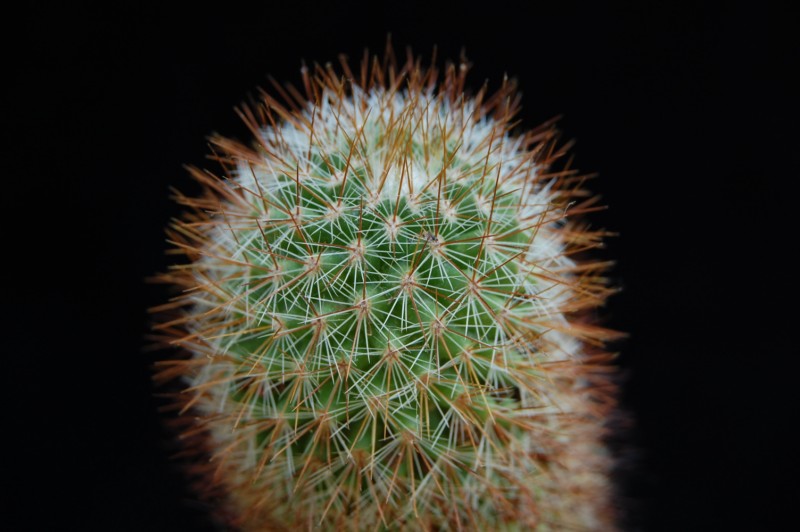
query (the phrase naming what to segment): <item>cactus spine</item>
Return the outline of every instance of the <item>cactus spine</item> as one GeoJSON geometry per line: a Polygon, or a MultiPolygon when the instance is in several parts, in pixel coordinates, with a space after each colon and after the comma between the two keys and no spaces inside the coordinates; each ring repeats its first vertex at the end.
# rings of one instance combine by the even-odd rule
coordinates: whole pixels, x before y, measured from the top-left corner
{"type": "Polygon", "coordinates": [[[200,197],[177,196],[190,212],[169,230],[171,243],[189,259],[162,277],[184,291],[161,310],[170,315],[157,327],[183,354],[159,364],[161,379],[180,377],[186,386],[181,396],[186,442],[207,457],[194,464],[203,491],[215,495],[220,515],[241,529],[443,530],[608,529],[612,526],[607,475],[609,460],[602,443],[604,417],[613,406],[614,389],[606,377],[608,356],[600,348],[611,335],[583,317],[610,293],[602,274],[605,264],[575,258],[600,243],[604,233],[590,230],[575,217],[593,208],[595,199],[582,188],[584,178],[558,163],[564,154],[551,123],[520,135],[511,132],[519,101],[509,81],[493,96],[482,90],[473,97],[464,95],[466,65],[449,65],[442,76],[411,58],[399,67],[391,60],[366,62],[355,74],[343,60],[341,75],[329,66],[303,72],[304,93],[282,89],[283,103],[265,93],[258,107],[239,110],[256,139],[250,147],[221,137],[212,140],[225,175],[190,169],[205,189],[200,197]]]}

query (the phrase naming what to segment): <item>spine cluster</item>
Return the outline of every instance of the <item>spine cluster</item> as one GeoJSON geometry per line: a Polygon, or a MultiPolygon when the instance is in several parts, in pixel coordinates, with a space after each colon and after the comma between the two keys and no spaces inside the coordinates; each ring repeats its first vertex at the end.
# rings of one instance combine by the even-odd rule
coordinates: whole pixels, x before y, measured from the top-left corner
{"type": "Polygon", "coordinates": [[[520,134],[512,132],[519,101],[510,82],[490,96],[484,89],[471,98],[464,95],[465,65],[449,66],[442,75],[410,58],[402,65],[366,61],[355,74],[343,60],[341,73],[329,66],[303,72],[303,90],[278,87],[283,102],[265,93],[260,105],[240,111],[256,142],[248,146],[219,137],[213,141],[224,175],[190,169],[205,190],[200,197],[177,196],[189,212],[168,231],[176,250],[189,259],[161,277],[182,290],[162,311],[161,334],[182,353],[159,364],[161,379],[180,378],[186,387],[180,397],[185,441],[202,456],[193,467],[202,487],[230,523],[245,530],[326,529],[359,530],[525,530],[608,529],[612,527],[603,422],[614,401],[602,344],[612,336],[583,317],[611,293],[602,274],[606,264],[578,258],[601,243],[604,233],[587,229],[577,217],[595,207],[595,199],[582,188],[585,178],[558,162],[564,154],[551,124],[520,134]]]}

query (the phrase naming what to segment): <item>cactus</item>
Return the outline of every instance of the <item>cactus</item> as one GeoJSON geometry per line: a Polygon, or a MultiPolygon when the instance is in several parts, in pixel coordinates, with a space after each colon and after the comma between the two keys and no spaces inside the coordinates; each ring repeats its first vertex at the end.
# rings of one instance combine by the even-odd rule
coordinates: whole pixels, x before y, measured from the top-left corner
{"type": "Polygon", "coordinates": [[[175,251],[189,259],[161,277],[183,291],[159,310],[165,317],[156,328],[182,353],[159,363],[159,378],[184,383],[179,397],[185,444],[198,455],[192,466],[198,486],[228,525],[245,530],[327,529],[358,530],[549,530],[614,528],[603,423],[615,400],[604,343],[614,334],[593,324],[588,314],[612,292],[603,276],[607,263],[583,259],[584,251],[599,246],[606,233],[590,229],[576,218],[598,207],[582,176],[560,162],[568,149],[559,145],[553,122],[520,134],[514,130],[520,99],[508,79],[492,96],[485,88],[469,98],[465,93],[466,64],[448,65],[442,75],[411,57],[399,66],[391,57],[364,62],[355,73],[343,59],[341,74],[329,65],[301,72],[304,91],[276,86],[283,101],[265,93],[259,105],[237,110],[255,138],[251,146],[215,136],[212,149],[225,174],[189,169],[205,190],[199,197],[176,196],[189,212],[168,230],[175,251]]]}

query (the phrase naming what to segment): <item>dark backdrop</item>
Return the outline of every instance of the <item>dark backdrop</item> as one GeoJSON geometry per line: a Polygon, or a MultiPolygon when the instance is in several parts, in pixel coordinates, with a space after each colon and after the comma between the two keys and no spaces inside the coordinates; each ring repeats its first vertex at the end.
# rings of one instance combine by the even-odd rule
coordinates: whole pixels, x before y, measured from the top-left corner
{"type": "Polygon", "coordinates": [[[775,526],[798,499],[796,441],[789,434],[799,416],[793,395],[795,262],[788,257],[797,246],[792,187],[797,178],[797,140],[792,134],[790,73],[798,67],[797,18],[754,2],[747,6],[668,2],[615,2],[603,8],[531,2],[528,15],[519,6],[493,0],[476,6],[404,0],[381,6],[375,3],[316,6],[300,1],[237,8],[228,3],[179,9],[128,3],[103,8],[34,6],[24,15],[5,17],[3,84],[15,93],[4,101],[3,178],[5,297],[2,386],[9,415],[3,431],[14,451],[5,450],[6,501],[27,529],[204,530],[209,527],[171,462],[149,378],[154,355],[143,351],[149,320],[145,309],[166,299],[166,291],[143,280],[167,266],[163,228],[180,210],[168,200],[168,186],[194,191],[182,164],[207,165],[205,137],[214,131],[246,140],[248,134],[231,109],[273,77],[298,82],[300,61],[334,61],[340,51],[358,59],[365,46],[380,53],[389,31],[398,50],[408,45],[428,57],[436,44],[440,58],[457,58],[463,46],[474,65],[470,79],[475,90],[487,79],[496,88],[505,72],[517,79],[523,93],[523,123],[527,128],[560,114],[565,139],[576,139],[576,166],[601,175],[592,185],[611,209],[593,216],[594,224],[620,232],[604,253],[619,260],[611,275],[624,290],[604,310],[610,325],[632,335],[619,345],[624,404],[636,422],[625,438],[627,479],[619,485],[632,510],[631,530],[704,530],[775,526]]]}

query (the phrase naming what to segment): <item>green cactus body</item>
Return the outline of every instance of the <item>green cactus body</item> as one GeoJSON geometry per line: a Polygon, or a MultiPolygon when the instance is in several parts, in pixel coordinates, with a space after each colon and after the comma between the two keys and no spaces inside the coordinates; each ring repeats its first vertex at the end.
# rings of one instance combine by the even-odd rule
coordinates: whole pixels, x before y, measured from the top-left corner
{"type": "Polygon", "coordinates": [[[374,67],[368,80],[342,82],[327,68],[303,77],[310,101],[286,107],[267,96],[259,112],[242,111],[257,140],[251,147],[216,138],[227,173],[223,179],[193,169],[207,190],[202,198],[179,198],[194,211],[171,229],[172,240],[191,260],[164,277],[186,289],[173,305],[183,313],[161,326],[188,356],[163,363],[163,372],[189,383],[182,396],[195,438],[211,458],[202,482],[224,494],[218,501],[230,523],[247,530],[289,529],[420,530],[609,528],[608,459],[601,443],[603,417],[612,404],[613,390],[603,376],[604,354],[589,355],[585,345],[602,341],[609,334],[582,321],[580,313],[601,303],[608,292],[598,264],[573,260],[574,252],[597,245],[602,235],[575,224],[571,215],[589,205],[575,173],[552,169],[559,156],[551,126],[517,136],[509,132],[515,109],[510,85],[491,98],[463,96],[464,69],[449,68],[439,91],[434,88],[435,74],[408,63],[403,69],[374,67]]]}

